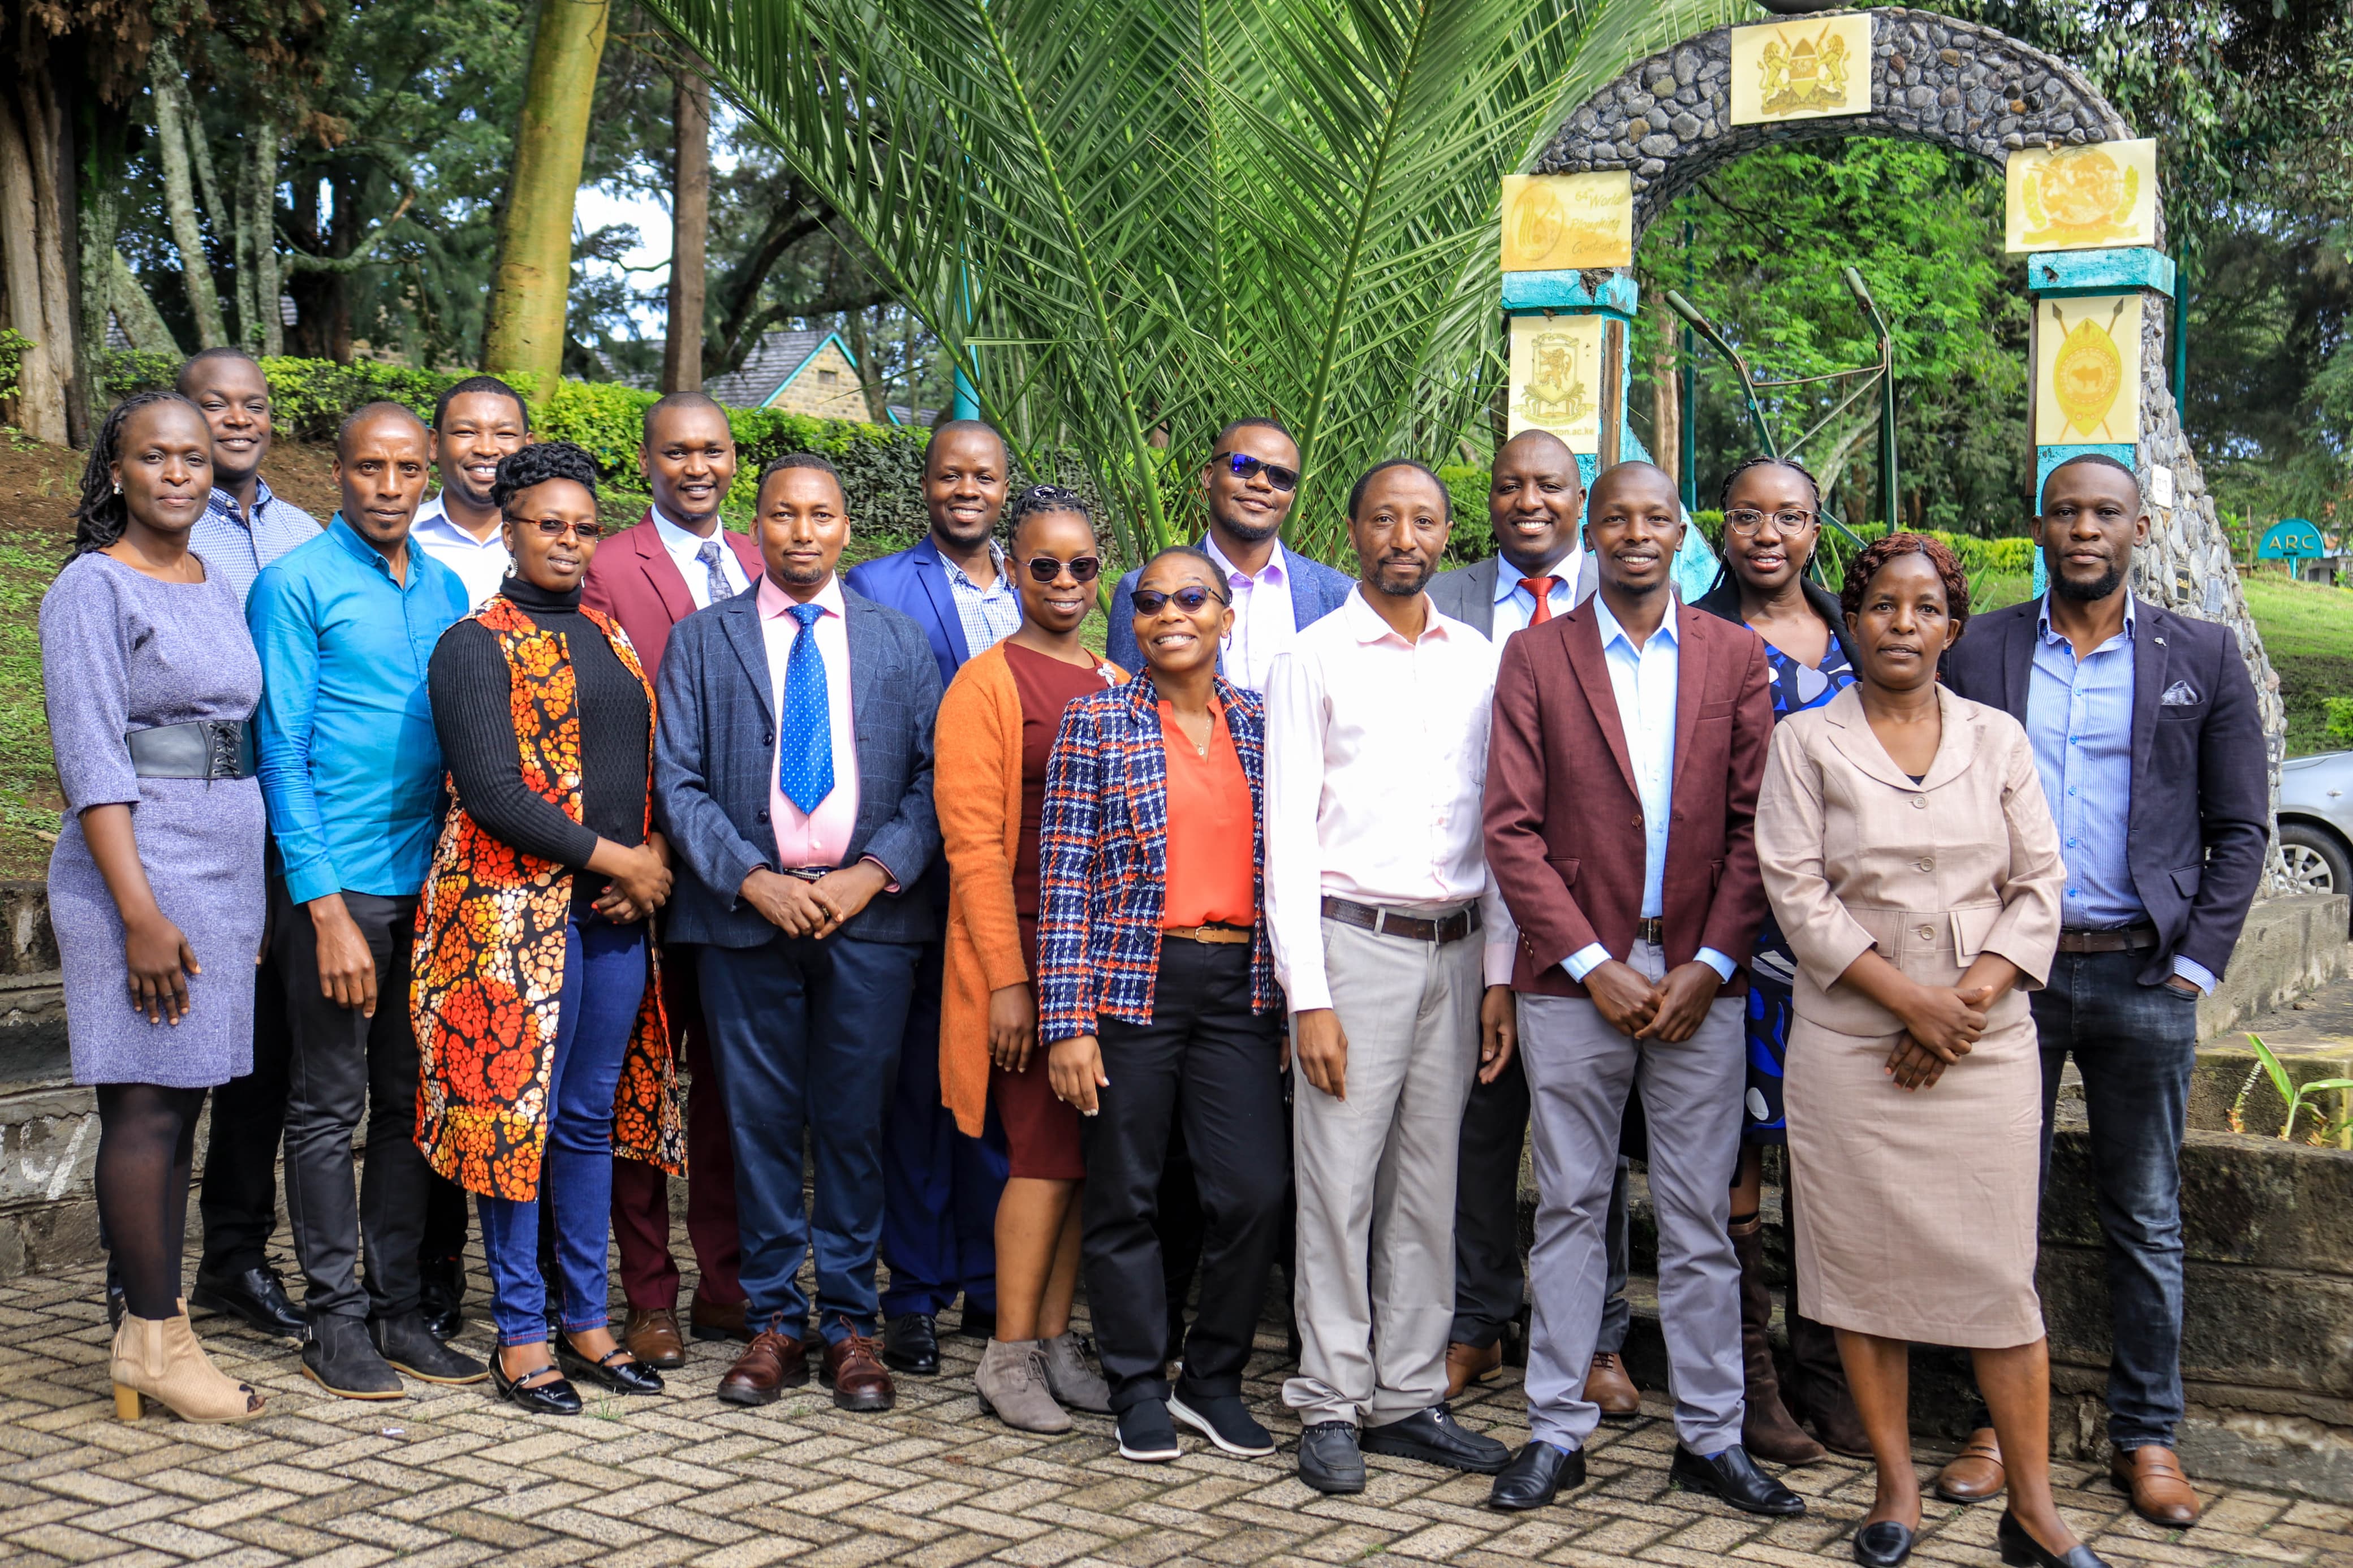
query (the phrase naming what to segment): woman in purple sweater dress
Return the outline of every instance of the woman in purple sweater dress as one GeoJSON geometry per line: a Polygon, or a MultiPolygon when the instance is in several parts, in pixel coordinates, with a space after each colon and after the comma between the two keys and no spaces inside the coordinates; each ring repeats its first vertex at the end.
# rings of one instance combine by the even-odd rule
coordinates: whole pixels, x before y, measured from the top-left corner
{"type": "Polygon", "coordinates": [[[182,1246],[195,1130],[206,1090],[249,1069],[255,962],[262,936],[264,815],[246,728],[259,701],[261,671],[234,590],[186,548],[190,529],[211,496],[212,438],[202,415],[176,393],[145,393],[126,400],[106,418],[85,474],[74,553],[44,597],[39,616],[44,681],[56,765],[68,805],[47,878],[51,917],[63,966],[74,1080],[95,1087],[102,1128],[95,1178],[101,1219],[126,1297],[111,1363],[119,1415],[135,1420],[147,1395],[192,1421],[237,1421],[260,1413],[260,1396],[212,1367],[180,1302],[182,1246]]]}

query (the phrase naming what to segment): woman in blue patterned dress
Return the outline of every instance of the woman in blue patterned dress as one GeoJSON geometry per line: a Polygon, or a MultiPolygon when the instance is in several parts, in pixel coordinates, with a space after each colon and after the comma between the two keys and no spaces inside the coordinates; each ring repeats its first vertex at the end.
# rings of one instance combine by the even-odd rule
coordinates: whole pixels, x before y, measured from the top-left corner
{"type": "MultiPolygon", "coordinates": [[[[1868,1453],[1868,1442],[1847,1391],[1832,1333],[1800,1315],[1793,1289],[1788,1315],[1794,1373],[1784,1400],[1767,1335],[1772,1305],[1764,1270],[1761,1205],[1763,1145],[1785,1143],[1781,1068],[1793,1016],[1795,961],[1768,910],[1750,963],[1746,1037],[1748,1056],[1742,1154],[1732,1198],[1730,1228],[1741,1263],[1746,1397],[1744,1445],[1755,1455],[1787,1465],[1810,1462],[1823,1451],[1796,1420],[1808,1415],[1824,1444],[1850,1455],[1868,1453]]],[[[1820,491],[1810,475],[1793,459],[1751,457],[1734,468],[1723,489],[1725,568],[1715,587],[1694,606],[1746,625],[1767,643],[1776,720],[1826,703],[1855,678],[1837,596],[1805,577],[1820,532],[1820,491]]]]}

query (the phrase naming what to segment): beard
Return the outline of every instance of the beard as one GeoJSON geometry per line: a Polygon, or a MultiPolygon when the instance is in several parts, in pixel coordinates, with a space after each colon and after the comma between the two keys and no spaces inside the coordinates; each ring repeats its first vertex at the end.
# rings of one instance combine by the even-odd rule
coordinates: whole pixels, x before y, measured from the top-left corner
{"type": "Polygon", "coordinates": [[[2097,602],[2112,596],[2125,581],[2126,570],[2123,566],[2112,563],[2100,576],[2087,583],[2073,581],[2058,573],[2050,574],[2051,587],[2061,597],[2078,602],[2097,602]]]}
{"type": "MultiPolygon", "coordinates": [[[[1414,596],[1421,593],[1434,572],[1434,567],[1427,561],[1417,560],[1410,563],[1417,570],[1409,584],[1398,582],[1382,571],[1377,570],[1373,582],[1377,590],[1387,595],[1402,598],[1414,596]]],[[[1383,562],[1381,566],[1407,563],[1403,562],[1383,562]]]]}
{"type": "Polygon", "coordinates": [[[783,583],[790,586],[809,587],[822,585],[829,574],[829,569],[817,566],[802,566],[788,563],[777,567],[777,574],[783,583]]]}
{"type": "Polygon", "coordinates": [[[1217,513],[1216,520],[1221,528],[1235,538],[1246,543],[1256,544],[1276,537],[1279,533],[1282,524],[1280,520],[1264,523],[1247,522],[1227,512],[1217,513]]]}

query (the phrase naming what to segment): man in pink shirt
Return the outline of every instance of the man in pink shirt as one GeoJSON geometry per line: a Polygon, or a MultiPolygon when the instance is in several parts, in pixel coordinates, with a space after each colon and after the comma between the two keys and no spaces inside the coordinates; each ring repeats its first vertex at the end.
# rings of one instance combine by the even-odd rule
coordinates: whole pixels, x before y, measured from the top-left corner
{"type": "Polygon", "coordinates": [[[876,1343],[876,1260],[883,1203],[880,1139],[918,957],[936,917],[916,885],[941,848],[933,806],[933,721],[942,689],[931,649],[915,621],[843,588],[834,571],[850,527],[839,479],[824,458],[797,454],[772,461],[761,478],[755,532],[765,570],[756,593],[716,602],[677,626],[660,668],[655,780],[659,809],[683,871],[670,908],[670,940],[698,944],[702,1000],[736,1157],[743,1284],[753,1340],[717,1390],[723,1402],[762,1405],[807,1381],[811,1350],[822,1348],[820,1375],[844,1410],[889,1410],[896,1394],[876,1343]],[[804,1138],[815,1155],[814,1206],[803,1205],[804,1138]],[[812,1250],[818,1282],[813,1302],[797,1281],[812,1250]]]}

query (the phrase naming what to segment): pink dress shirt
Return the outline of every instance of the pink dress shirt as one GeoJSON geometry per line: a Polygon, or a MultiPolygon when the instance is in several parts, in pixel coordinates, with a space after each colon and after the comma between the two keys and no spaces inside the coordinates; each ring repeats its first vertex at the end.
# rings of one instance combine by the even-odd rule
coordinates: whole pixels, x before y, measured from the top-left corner
{"type": "MultiPolygon", "coordinates": [[[[829,579],[811,602],[825,612],[812,628],[825,668],[830,718],[834,787],[812,813],[805,814],[784,795],[779,783],[779,759],[773,754],[769,773],[772,820],[780,868],[838,868],[845,862],[860,805],[859,775],[851,704],[850,667],[842,591],[838,575],[829,579]]],[[[781,746],[783,706],[790,654],[801,627],[788,613],[795,602],[764,574],[756,599],[772,685],[772,707],[781,746]]]]}

